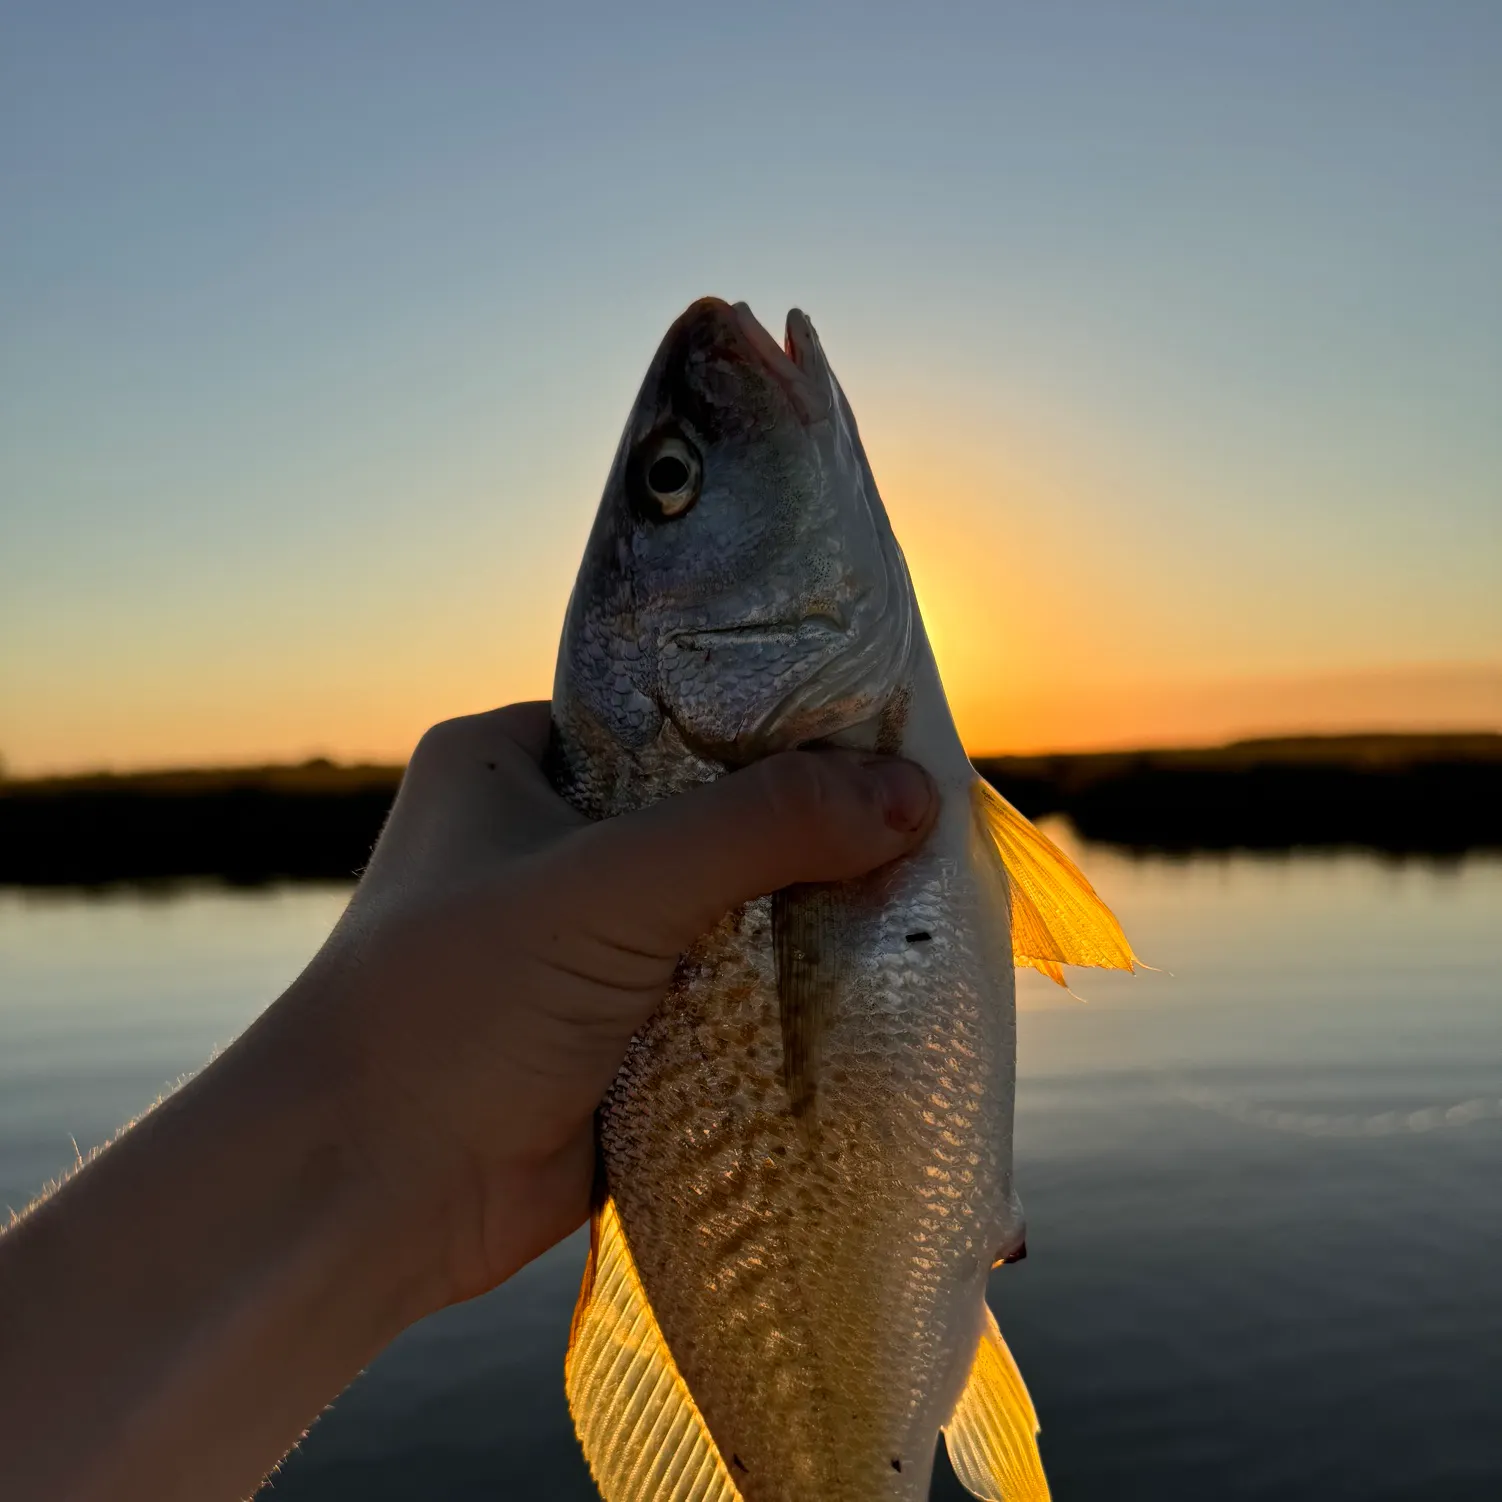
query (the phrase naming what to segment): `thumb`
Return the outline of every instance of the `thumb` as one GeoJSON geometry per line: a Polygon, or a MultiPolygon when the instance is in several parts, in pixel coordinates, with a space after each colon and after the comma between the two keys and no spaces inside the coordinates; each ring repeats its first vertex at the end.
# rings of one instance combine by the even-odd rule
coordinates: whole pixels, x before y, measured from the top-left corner
{"type": "Polygon", "coordinates": [[[913,762],[865,753],[832,751],[782,753],[635,813],[603,821],[574,837],[589,847],[588,857],[575,863],[589,892],[579,891],[615,943],[665,954],[677,954],[739,903],[797,882],[841,880],[859,876],[913,849],[927,834],[937,816],[939,796],[930,776],[913,762]]]}

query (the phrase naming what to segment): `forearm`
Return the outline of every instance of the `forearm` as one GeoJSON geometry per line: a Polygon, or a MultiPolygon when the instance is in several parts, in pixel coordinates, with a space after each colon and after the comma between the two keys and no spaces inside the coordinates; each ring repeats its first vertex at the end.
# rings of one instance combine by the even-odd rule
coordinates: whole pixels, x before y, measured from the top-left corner
{"type": "Polygon", "coordinates": [[[12,1502],[88,1499],[213,1502],[244,1497],[370,1357],[433,1302],[421,1268],[404,1253],[410,1228],[394,1223],[379,1185],[346,1144],[327,1070],[275,1013],[0,1238],[0,1493],[12,1502]]]}
{"type": "Polygon", "coordinates": [[[407,1324],[445,1303],[485,1291],[583,1222],[593,1189],[594,1113],[635,1033],[669,986],[682,951],[740,902],[794,883],[847,880],[899,856],[922,840],[939,807],[930,781],[918,767],[837,751],[777,756],[638,813],[589,825],[555,796],[537,765],[549,738],[549,707],[540,703],[450,723],[425,736],[347,917],[294,988],[231,1049],[0,1238],[0,1497],[6,1502],[232,1502],[247,1495],[362,1365],[407,1324]]]}

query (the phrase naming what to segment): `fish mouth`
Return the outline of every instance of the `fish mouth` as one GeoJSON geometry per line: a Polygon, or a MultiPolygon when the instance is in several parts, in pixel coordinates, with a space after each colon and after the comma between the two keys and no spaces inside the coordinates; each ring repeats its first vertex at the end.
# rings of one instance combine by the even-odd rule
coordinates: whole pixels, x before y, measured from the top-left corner
{"type": "Polygon", "coordinates": [[[767,363],[769,369],[784,380],[790,373],[785,368],[790,365],[797,374],[819,386],[823,384],[826,368],[822,349],[810,319],[800,308],[791,308],[785,318],[783,344],[779,347],[770,334],[756,318],[748,304],[741,300],[732,306],[743,333],[767,363]]]}
{"type": "Polygon", "coordinates": [[[761,324],[744,301],[732,304],[715,297],[704,297],[689,305],[665,335],[643,390],[652,394],[658,417],[665,411],[675,412],[711,440],[722,426],[736,427],[733,412],[759,383],[776,390],[796,421],[810,429],[830,419],[836,407],[834,386],[812,325],[797,308],[788,313],[784,340],[780,344],[761,324]]]}
{"type": "Polygon", "coordinates": [[[822,348],[808,316],[799,308],[789,309],[785,322],[784,354],[798,369],[807,375],[816,376],[821,375],[824,362],[822,348]]]}
{"type": "Polygon", "coordinates": [[[799,308],[790,309],[785,320],[784,340],[780,346],[743,300],[730,306],[737,330],[759,357],[764,368],[805,413],[807,421],[817,421],[828,415],[831,406],[826,361],[810,320],[799,308]]]}

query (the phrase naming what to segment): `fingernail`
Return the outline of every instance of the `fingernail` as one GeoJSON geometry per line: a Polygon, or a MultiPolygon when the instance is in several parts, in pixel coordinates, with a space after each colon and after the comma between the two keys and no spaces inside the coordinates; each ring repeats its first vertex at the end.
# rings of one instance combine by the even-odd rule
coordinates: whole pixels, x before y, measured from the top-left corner
{"type": "Polygon", "coordinates": [[[922,768],[911,762],[898,759],[873,759],[865,764],[868,772],[876,781],[880,790],[886,824],[896,830],[909,833],[921,828],[928,817],[935,796],[932,781],[922,768]]]}

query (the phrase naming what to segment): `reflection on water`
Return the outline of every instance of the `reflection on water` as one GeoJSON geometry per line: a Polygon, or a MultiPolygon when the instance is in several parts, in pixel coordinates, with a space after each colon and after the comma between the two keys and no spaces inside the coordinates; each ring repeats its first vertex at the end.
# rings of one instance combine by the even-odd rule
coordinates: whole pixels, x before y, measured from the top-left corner
{"type": "MultiPolygon", "coordinates": [[[[1502,1491],[1502,861],[1394,865],[1359,856],[1140,862],[1089,849],[1083,859],[1158,975],[1076,975],[1083,1004],[1023,971],[1017,1173],[1029,1214],[1029,1260],[996,1273],[991,1296],[1043,1416],[1045,1455],[1059,1502],[1134,1499],[1484,1499],[1502,1491]]],[[[340,911],[342,890],[85,898],[0,896],[0,1201],[18,1205],[86,1149],[233,1036],[299,968],[340,911]]],[[[320,1423],[274,1485],[283,1502],[592,1498],[563,1405],[560,1361],[584,1247],[576,1237],[489,1297],[426,1321],[390,1349],[320,1423]]],[[[963,1495],[941,1474],[935,1496],[963,1495]]]]}

